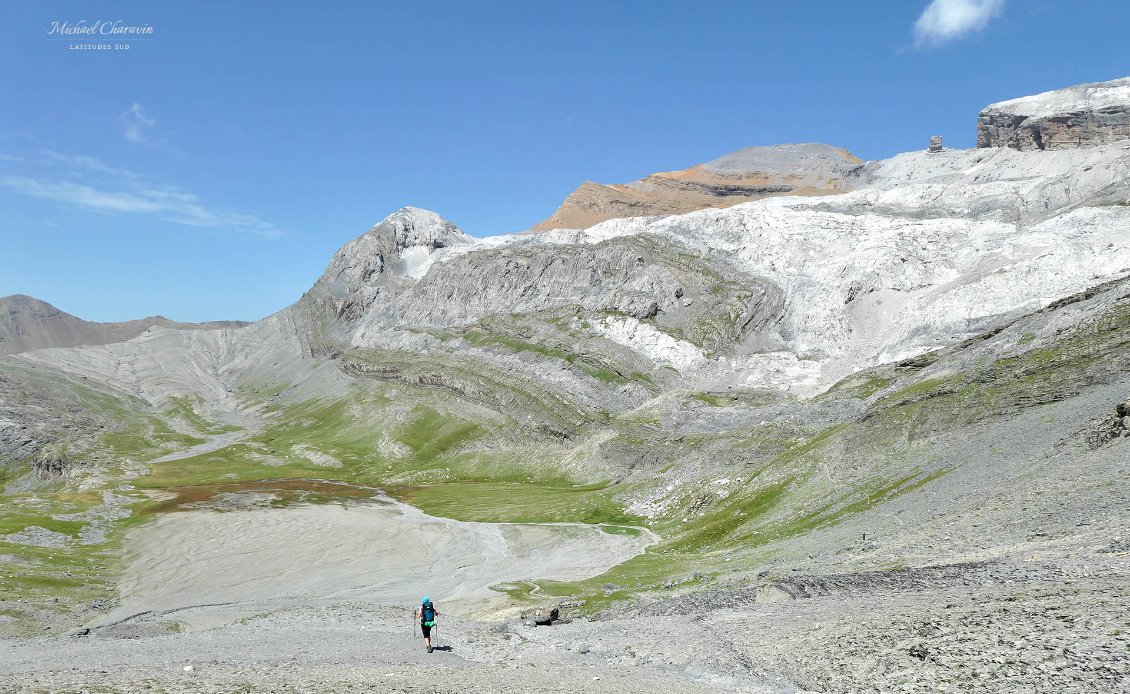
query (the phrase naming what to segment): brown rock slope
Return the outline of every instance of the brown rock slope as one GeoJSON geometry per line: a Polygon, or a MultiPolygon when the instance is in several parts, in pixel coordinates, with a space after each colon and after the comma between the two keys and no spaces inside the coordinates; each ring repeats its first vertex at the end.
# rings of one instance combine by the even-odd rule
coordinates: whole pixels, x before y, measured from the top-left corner
{"type": "Polygon", "coordinates": [[[130,340],[154,326],[176,329],[215,329],[229,327],[240,327],[248,323],[240,321],[214,321],[203,323],[182,323],[158,316],[123,322],[90,322],[60,310],[48,303],[25,295],[13,295],[0,298],[0,354],[13,354],[42,348],[105,344],[130,340]]]}
{"type": "Polygon", "coordinates": [[[678,171],[655,173],[641,180],[623,184],[603,184],[587,181],[571,193],[551,217],[533,227],[536,232],[559,228],[586,228],[603,221],[615,218],[677,214],[713,207],[721,208],[774,195],[819,195],[843,192],[856,188],[863,178],[863,162],[846,150],[822,144],[788,144],[739,150],[709,162],[678,171]]]}

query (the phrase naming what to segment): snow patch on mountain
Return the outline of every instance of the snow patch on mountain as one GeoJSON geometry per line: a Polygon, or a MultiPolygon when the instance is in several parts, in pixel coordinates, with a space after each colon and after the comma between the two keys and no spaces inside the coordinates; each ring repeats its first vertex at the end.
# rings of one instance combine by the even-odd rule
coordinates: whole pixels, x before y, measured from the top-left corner
{"type": "Polygon", "coordinates": [[[719,385],[728,384],[743,386],[748,388],[767,387],[783,391],[804,394],[813,393],[820,389],[823,364],[817,360],[803,359],[790,352],[771,352],[742,357],[720,358],[717,366],[710,375],[719,385]]]}
{"type": "Polygon", "coordinates": [[[435,261],[435,255],[428,246],[416,245],[401,249],[393,268],[398,274],[415,279],[421,279],[435,261]]]}
{"type": "Polygon", "coordinates": [[[1040,118],[1062,113],[1078,112],[1117,107],[1126,107],[1130,102],[1130,77],[1103,82],[1083,84],[1063,89],[1059,89],[991,104],[987,109],[1006,111],[1024,116],[1040,118]]]}
{"type": "Polygon", "coordinates": [[[598,321],[589,322],[588,325],[592,331],[616,343],[642,353],[654,362],[671,366],[681,370],[687,369],[703,362],[706,358],[702,350],[691,343],[680,340],[659,330],[651,325],[631,317],[606,317],[598,321]]]}

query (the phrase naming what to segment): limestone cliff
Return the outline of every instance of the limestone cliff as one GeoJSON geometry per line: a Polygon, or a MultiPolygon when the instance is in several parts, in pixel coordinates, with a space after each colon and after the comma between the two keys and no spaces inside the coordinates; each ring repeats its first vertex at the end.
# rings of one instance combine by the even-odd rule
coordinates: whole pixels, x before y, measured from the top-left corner
{"type": "Polygon", "coordinates": [[[993,104],[981,111],[978,120],[977,147],[1008,147],[1020,150],[1050,150],[1091,146],[1130,139],[1130,77],[1110,81],[1084,84],[993,104]]]}

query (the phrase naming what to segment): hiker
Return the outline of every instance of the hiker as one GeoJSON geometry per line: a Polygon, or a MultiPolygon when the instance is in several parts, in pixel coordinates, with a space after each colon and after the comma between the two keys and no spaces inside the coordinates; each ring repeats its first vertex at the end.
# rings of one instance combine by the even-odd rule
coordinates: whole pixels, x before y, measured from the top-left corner
{"type": "Polygon", "coordinates": [[[420,623],[426,649],[428,653],[433,653],[433,648],[431,641],[431,629],[436,626],[436,619],[438,612],[429,597],[425,596],[416,611],[416,617],[420,623]]]}

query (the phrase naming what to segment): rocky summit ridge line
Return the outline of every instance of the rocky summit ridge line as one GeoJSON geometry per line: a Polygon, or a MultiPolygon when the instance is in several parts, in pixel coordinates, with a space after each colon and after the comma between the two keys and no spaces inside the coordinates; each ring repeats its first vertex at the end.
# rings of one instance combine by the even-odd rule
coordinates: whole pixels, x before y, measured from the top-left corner
{"type": "MultiPolygon", "coordinates": [[[[166,592],[117,550],[125,542],[164,562],[169,548],[145,545],[174,526],[160,517],[175,500],[178,522],[203,530],[220,524],[245,553],[258,536],[317,550],[324,524],[289,522],[272,534],[270,510],[290,502],[280,488],[314,482],[372,485],[442,521],[499,523],[583,523],[655,542],[602,573],[549,580],[526,562],[532,553],[500,541],[463,551],[499,566],[499,552],[513,551],[516,576],[487,587],[462,574],[461,601],[451,671],[485,692],[512,687],[488,671],[531,661],[561,683],[580,666],[602,679],[632,667],[638,681],[615,680],[617,691],[725,686],[736,691],[1115,691],[1126,686],[1126,509],[1130,492],[1130,139],[1095,126],[1122,106],[1120,81],[1040,95],[1058,129],[1052,147],[1019,146],[1025,122],[978,149],[911,152],[864,165],[814,145],[811,183],[839,180],[820,195],[784,194],[683,213],[612,218],[579,228],[473,239],[432,211],[403,207],[342,247],[300,301],[248,326],[210,330],[151,329],[126,342],[28,351],[0,357],[0,458],[5,482],[0,554],[25,580],[0,597],[0,627],[10,636],[86,625],[90,640],[20,644],[0,673],[25,690],[75,685],[75,674],[43,663],[83,666],[112,660],[134,668],[98,680],[109,688],[133,686],[164,660],[145,649],[159,640],[207,662],[220,689],[296,646],[293,635],[314,627],[327,640],[286,676],[309,690],[370,682],[413,690],[388,672],[409,656],[383,637],[398,621],[379,596],[380,576],[313,601],[278,593],[223,606],[221,585],[199,576],[166,592]],[[547,629],[523,625],[521,610],[555,607],[576,621],[547,629]],[[107,647],[109,635],[139,638],[138,646],[107,647]],[[227,623],[210,631],[169,636],[169,630],[227,623]],[[179,601],[142,613],[157,593],[179,601]],[[357,634],[376,623],[363,657],[357,634]]],[[[335,586],[378,569],[350,564],[349,546],[333,545],[335,560],[292,567],[306,586],[335,586]]],[[[799,150],[757,148],[712,162],[711,175],[794,166],[799,150]]],[[[248,572],[223,579],[255,588],[255,563],[224,555],[222,564],[248,572]]],[[[345,503],[322,520],[356,522],[345,503]]],[[[497,529],[477,525],[476,537],[495,538],[497,529]]]]}
{"type": "Polygon", "coordinates": [[[843,149],[823,144],[808,143],[745,148],[684,170],[655,173],[640,180],[624,184],[602,184],[586,181],[565,199],[552,216],[533,227],[534,232],[561,228],[585,228],[612,218],[679,214],[707,208],[725,208],[736,204],[779,195],[819,195],[845,192],[858,186],[866,177],[864,162],[843,149]]]}

